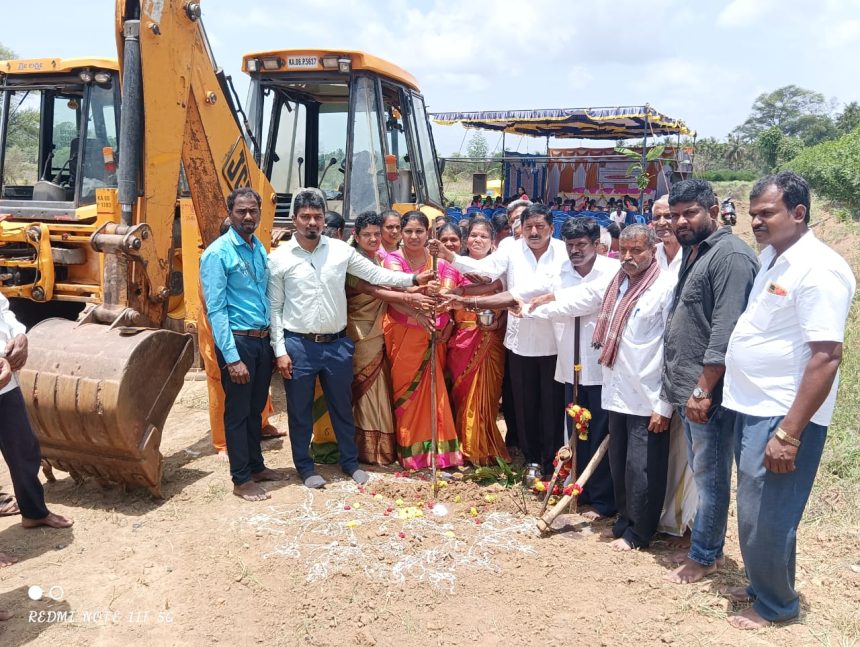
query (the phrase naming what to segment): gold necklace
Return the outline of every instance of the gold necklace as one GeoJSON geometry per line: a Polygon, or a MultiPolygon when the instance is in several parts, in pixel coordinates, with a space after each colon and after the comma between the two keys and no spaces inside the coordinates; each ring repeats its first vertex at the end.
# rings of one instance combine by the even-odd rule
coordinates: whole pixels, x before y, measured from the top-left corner
{"type": "Polygon", "coordinates": [[[427,255],[426,249],[422,256],[420,264],[413,261],[409,256],[404,249],[403,254],[409,265],[416,272],[422,270],[426,263],[427,255]]]}

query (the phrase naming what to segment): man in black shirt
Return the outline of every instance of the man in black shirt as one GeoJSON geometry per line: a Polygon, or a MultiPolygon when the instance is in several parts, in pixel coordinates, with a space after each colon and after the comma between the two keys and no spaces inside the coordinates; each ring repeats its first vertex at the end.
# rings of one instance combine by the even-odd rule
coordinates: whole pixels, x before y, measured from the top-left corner
{"type": "Polygon", "coordinates": [[[729,504],[733,445],[734,413],[722,407],[722,387],[725,368],[724,359],[731,333],[746,304],[758,267],[756,255],[749,246],[731,233],[731,227],[718,227],[719,207],[710,183],[700,180],[684,180],[674,185],[668,195],[673,229],[683,248],[682,262],[672,310],[666,326],[662,398],[677,408],[686,432],[690,466],[694,475],[699,497],[689,553],[677,556],[683,563],[666,578],[673,583],[693,583],[714,572],[722,560],[729,504]]]}

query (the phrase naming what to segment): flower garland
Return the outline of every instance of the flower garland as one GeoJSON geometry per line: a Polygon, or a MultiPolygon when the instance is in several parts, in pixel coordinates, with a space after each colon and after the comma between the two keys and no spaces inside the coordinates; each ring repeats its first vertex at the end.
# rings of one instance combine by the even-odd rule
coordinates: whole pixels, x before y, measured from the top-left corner
{"type": "Polygon", "coordinates": [[[572,402],[567,405],[566,412],[569,417],[573,420],[579,440],[587,440],[588,436],[589,424],[591,420],[592,416],[589,410],[572,402]]]}

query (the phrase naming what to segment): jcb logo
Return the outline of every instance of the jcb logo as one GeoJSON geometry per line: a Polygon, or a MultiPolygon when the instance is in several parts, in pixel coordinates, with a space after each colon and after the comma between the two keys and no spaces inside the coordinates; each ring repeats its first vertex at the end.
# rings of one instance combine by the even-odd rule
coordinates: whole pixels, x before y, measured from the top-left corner
{"type": "Polygon", "coordinates": [[[250,172],[248,166],[246,149],[242,144],[241,136],[236,142],[231,150],[226,162],[222,170],[225,179],[231,191],[241,187],[250,186],[250,172]]]}

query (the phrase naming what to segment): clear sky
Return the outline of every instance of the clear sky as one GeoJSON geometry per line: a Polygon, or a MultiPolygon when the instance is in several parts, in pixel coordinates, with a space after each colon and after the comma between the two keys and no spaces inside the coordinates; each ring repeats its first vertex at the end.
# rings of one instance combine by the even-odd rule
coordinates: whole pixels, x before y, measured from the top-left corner
{"type": "MultiPolygon", "coordinates": [[[[203,0],[204,19],[218,63],[233,77],[243,98],[247,84],[240,70],[241,55],[250,51],[307,47],[362,49],[397,63],[417,77],[431,111],[549,108],[652,104],[657,110],[685,121],[702,136],[723,137],[745,119],[757,94],[791,84],[818,91],[840,104],[860,99],[860,0],[461,0],[203,0]]],[[[0,42],[22,57],[115,56],[113,0],[33,0],[14,4],[14,11],[2,10],[0,42]]],[[[461,149],[464,132],[458,127],[433,126],[439,154],[446,155],[461,149]]],[[[544,140],[508,138],[508,150],[543,150],[544,140]]],[[[490,150],[498,146],[500,135],[487,132],[490,150]]]]}

